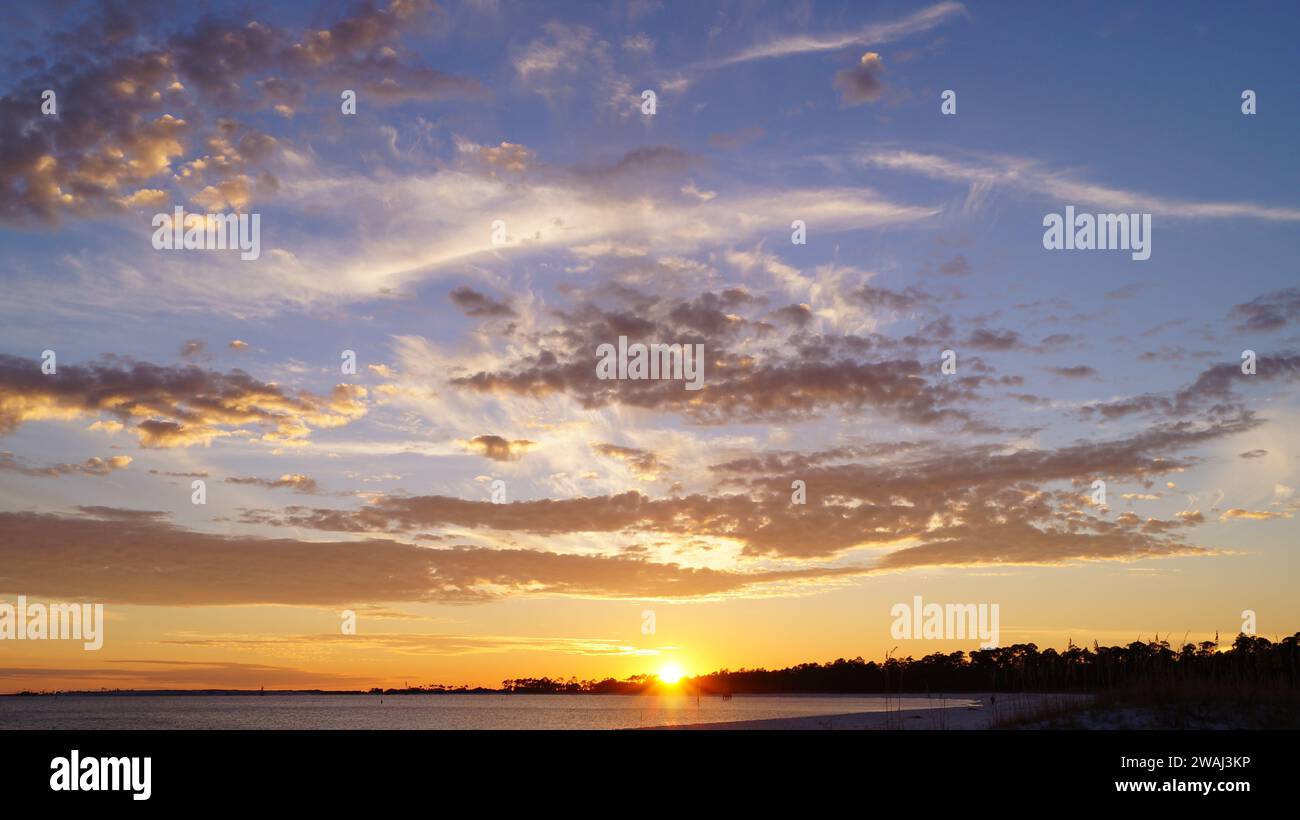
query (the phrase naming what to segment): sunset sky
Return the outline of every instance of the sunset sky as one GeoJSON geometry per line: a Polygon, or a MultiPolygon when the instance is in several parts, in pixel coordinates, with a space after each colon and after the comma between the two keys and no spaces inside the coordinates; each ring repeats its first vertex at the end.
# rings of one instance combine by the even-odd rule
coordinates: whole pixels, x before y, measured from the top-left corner
{"type": "Polygon", "coordinates": [[[373,4],[49,3],[6,9],[0,40],[0,598],[104,603],[108,621],[101,651],[64,641],[0,641],[0,689],[361,687],[432,683],[490,685],[519,676],[622,677],[678,664],[685,672],[977,649],[978,640],[892,640],[890,607],[904,601],[998,604],[1002,644],[1125,643],[1158,633],[1176,643],[1237,634],[1249,608],[1266,638],[1299,631],[1300,167],[1296,4],[709,2],[638,0],[608,3],[382,0],[373,4]],[[1152,256],[1044,249],[1043,218],[1070,205],[1080,212],[1152,214],[1152,256]],[[179,205],[189,211],[259,213],[261,253],[154,250],[152,218],[179,205]],[[704,344],[705,384],[596,379],[597,346],[628,341],[704,344]],[[940,372],[942,350],[956,351],[957,374],[940,372]],[[343,610],[357,612],[357,635],[340,631],[343,610]],[[1242,114],[1242,90],[1255,91],[1259,113],[1242,114]],[[340,112],[343,90],[356,91],[356,115],[340,112]],[[956,115],[940,113],[943,91],[956,91],[956,115]],[[56,92],[57,115],[41,113],[43,90],[56,92]],[[1240,371],[1245,349],[1259,354],[1254,376],[1240,371]],[[1093,481],[1106,481],[1107,505],[1092,502],[1093,481]],[[806,504],[792,504],[792,481],[806,482],[806,504]],[[191,503],[194,480],[206,482],[206,505],[191,503]],[[793,221],[806,223],[807,244],[791,243],[793,221]],[[343,350],[356,352],[356,375],[341,371],[343,350]],[[41,373],[44,350],[56,352],[56,374],[41,373]]]}

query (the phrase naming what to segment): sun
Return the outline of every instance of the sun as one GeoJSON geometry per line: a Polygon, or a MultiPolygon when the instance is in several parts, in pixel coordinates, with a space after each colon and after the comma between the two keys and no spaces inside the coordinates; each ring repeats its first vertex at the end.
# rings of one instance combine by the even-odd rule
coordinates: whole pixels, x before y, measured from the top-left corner
{"type": "Polygon", "coordinates": [[[657,676],[660,681],[669,685],[673,685],[677,683],[684,677],[684,673],[680,665],[673,663],[669,663],[661,667],[657,676]]]}

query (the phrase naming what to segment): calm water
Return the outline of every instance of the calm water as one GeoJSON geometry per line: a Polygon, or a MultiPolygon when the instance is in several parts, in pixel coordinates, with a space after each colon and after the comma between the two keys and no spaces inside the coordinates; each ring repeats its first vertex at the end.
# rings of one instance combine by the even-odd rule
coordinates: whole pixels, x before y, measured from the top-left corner
{"type": "Polygon", "coordinates": [[[959,698],[942,701],[919,697],[890,698],[855,696],[736,696],[731,699],[681,696],[558,695],[405,695],[381,697],[369,695],[62,696],[44,697],[0,697],[0,729],[610,729],[811,716],[969,705],[974,702],[959,698]]]}

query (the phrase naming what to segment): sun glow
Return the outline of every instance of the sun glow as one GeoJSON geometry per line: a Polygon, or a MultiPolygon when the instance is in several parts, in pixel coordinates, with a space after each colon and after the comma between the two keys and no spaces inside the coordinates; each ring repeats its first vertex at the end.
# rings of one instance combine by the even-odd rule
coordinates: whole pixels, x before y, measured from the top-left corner
{"type": "Polygon", "coordinates": [[[669,685],[673,685],[679,682],[683,678],[685,673],[679,665],[675,663],[667,663],[659,671],[657,676],[660,681],[669,685]]]}

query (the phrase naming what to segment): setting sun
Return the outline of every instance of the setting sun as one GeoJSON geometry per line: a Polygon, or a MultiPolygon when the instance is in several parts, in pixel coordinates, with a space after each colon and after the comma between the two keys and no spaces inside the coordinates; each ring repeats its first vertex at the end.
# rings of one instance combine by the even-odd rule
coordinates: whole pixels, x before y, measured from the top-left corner
{"type": "Polygon", "coordinates": [[[670,663],[662,667],[658,673],[658,678],[661,682],[671,685],[676,684],[685,675],[682,669],[678,664],[670,663]]]}

